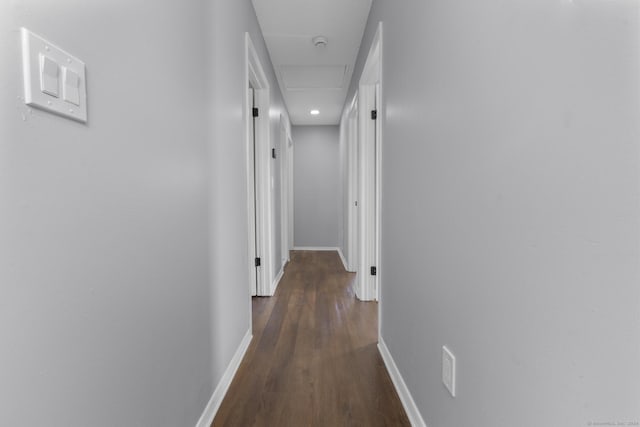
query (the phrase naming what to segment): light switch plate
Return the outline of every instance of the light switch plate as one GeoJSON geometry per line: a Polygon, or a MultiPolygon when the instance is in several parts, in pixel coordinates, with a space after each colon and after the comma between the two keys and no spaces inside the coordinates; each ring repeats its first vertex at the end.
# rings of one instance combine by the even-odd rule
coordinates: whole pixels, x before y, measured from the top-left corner
{"type": "Polygon", "coordinates": [[[442,379],[443,383],[450,393],[452,397],[456,397],[456,361],[455,357],[447,347],[443,345],[442,350],[442,379]]]}
{"type": "Polygon", "coordinates": [[[25,104],[82,122],[87,122],[87,103],[85,65],[82,61],[39,36],[22,27],[21,32],[23,60],[24,94],[25,104]],[[70,71],[78,76],[77,96],[69,92],[69,88],[65,88],[65,75],[70,71]],[[53,64],[57,64],[58,69],[56,90],[53,90],[54,78],[51,72],[53,64]],[[60,97],[60,92],[68,94],[60,97]],[[47,75],[42,73],[49,69],[47,75]],[[46,68],[42,65],[46,63],[46,68]]]}

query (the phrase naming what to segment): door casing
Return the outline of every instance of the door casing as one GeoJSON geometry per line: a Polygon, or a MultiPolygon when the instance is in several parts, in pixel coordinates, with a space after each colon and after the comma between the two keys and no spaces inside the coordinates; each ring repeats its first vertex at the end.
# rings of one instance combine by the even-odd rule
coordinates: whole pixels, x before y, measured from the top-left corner
{"type": "Polygon", "coordinates": [[[289,170],[292,169],[290,152],[292,149],[291,136],[289,132],[285,116],[281,114],[280,125],[280,163],[281,217],[281,246],[283,253],[282,265],[284,266],[286,262],[290,261],[290,252],[293,248],[289,245],[292,240],[289,235],[292,228],[290,225],[293,219],[290,215],[289,209],[291,193],[290,189],[292,186],[290,182],[292,175],[289,170]]]}
{"type": "Polygon", "coordinates": [[[382,135],[384,116],[382,74],[382,23],[380,23],[375,35],[359,82],[358,95],[358,152],[359,168],[358,214],[359,220],[358,269],[356,294],[359,299],[365,301],[372,301],[379,300],[380,276],[381,269],[380,250],[381,239],[380,226],[381,195],[382,135]],[[377,119],[373,120],[371,114],[372,109],[377,111],[377,119]],[[371,267],[376,267],[377,275],[371,274],[371,267]]]}
{"type": "Polygon", "coordinates": [[[244,105],[247,189],[248,253],[249,289],[256,288],[255,296],[271,296],[272,260],[272,246],[273,234],[272,225],[270,179],[271,178],[269,120],[270,92],[269,83],[249,34],[245,32],[245,101],[244,105]],[[249,99],[251,86],[254,91],[254,103],[260,114],[254,119],[251,113],[252,106],[249,99]],[[252,154],[254,148],[253,133],[251,129],[251,122],[255,127],[255,163],[252,154]],[[255,258],[260,258],[260,268],[255,267],[255,258]],[[251,210],[255,205],[255,215],[251,210]],[[255,192],[254,190],[253,179],[255,179],[255,192]]]}
{"type": "Polygon", "coordinates": [[[358,206],[358,100],[358,93],[356,93],[343,117],[343,122],[346,129],[344,136],[346,139],[346,166],[347,170],[346,177],[346,191],[347,195],[346,200],[347,217],[346,232],[347,237],[346,248],[347,270],[351,272],[357,272],[358,268],[358,206]]]}

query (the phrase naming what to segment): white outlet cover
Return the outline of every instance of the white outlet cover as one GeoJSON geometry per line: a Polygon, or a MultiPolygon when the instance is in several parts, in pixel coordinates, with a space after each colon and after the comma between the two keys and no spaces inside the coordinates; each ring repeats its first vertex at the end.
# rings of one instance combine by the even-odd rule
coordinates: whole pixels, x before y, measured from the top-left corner
{"type": "MultiPolygon", "coordinates": [[[[25,28],[21,28],[23,63],[24,91],[25,104],[82,122],[87,122],[87,103],[85,65],[82,61],[39,36],[31,32],[25,28]],[[77,95],[67,92],[67,98],[53,95],[62,93],[61,87],[64,83],[62,78],[52,79],[50,72],[45,76],[47,84],[46,89],[43,83],[43,68],[41,62],[43,57],[47,59],[48,70],[55,63],[59,70],[64,70],[67,77],[77,77],[77,95]],[[56,84],[53,80],[57,80],[57,90],[53,90],[47,85],[56,84]]],[[[62,75],[59,71],[58,76],[62,75]]]]}
{"type": "Polygon", "coordinates": [[[452,352],[444,345],[442,348],[442,379],[443,383],[450,393],[452,397],[456,397],[456,359],[452,352]]]}

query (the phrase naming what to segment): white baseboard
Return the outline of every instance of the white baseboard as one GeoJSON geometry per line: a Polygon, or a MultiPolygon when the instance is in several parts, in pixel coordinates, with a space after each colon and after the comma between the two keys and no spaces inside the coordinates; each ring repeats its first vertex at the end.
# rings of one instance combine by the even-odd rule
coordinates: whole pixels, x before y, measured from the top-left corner
{"type": "Polygon", "coordinates": [[[349,271],[346,260],[342,251],[341,248],[337,248],[338,253],[342,262],[343,266],[346,271],[349,271]]]}
{"type": "Polygon", "coordinates": [[[415,427],[427,427],[421,415],[405,382],[396,365],[396,364],[381,336],[378,343],[378,348],[397,392],[412,426],[415,427]]]}
{"type": "Polygon", "coordinates": [[[294,247],[294,250],[301,251],[337,251],[340,249],[337,247],[294,247]]]}
{"type": "Polygon", "coordinates": [[[252,332],[250,327],[243,339],[213,393],[205,409],[195,427],[210,427],[219,408],[237,371],[252,340],[252,332]]]}
{"type": "Polygon", "coordinates": [[[281,268],[278,274],[274,280],[271,286],[271,295],[272,297],[275,293],[277,288],[284,274],[284,270],[286,266],[286,262],[281,268]]]}

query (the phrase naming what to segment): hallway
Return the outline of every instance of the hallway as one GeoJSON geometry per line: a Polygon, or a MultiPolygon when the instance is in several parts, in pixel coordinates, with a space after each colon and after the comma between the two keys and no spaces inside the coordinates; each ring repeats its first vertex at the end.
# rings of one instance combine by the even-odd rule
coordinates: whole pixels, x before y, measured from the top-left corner
{"type": "Polygon", "coordinates": [[[364,303],[357,300],[353,292],[354,274],[345,272],[336,252],[293,251],[291,261],[273,298],[253,298],[253,340],[214,421],[213,426],[406,426],[410,425],[377,349],[377,303],[364,303]]]}
{"type": "Polygon", "coordinates": [[[640,0],[482,0],[478,1],[306,0],[95,0],[0,0],[0,426],[102,427],[323,426],[506,427],[572,427],[640,424],[640,0]]]}

